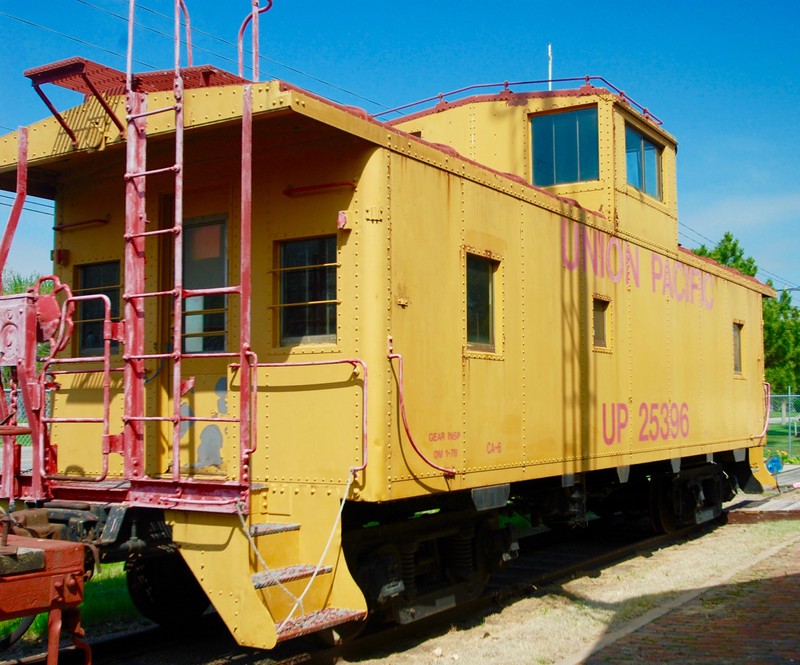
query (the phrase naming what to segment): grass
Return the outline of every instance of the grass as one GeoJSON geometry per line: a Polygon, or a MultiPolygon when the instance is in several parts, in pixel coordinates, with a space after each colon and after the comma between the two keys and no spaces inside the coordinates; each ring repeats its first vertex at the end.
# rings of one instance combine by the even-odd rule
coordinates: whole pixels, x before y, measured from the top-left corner
{"type": "Polygon", "coordinates": [[[800,464],[800,437],[794,435],[794,427],[787,424],[776,424],[771,425],[767,433],[767,441],[764,451],[764,456],[766,460],[773,455],[777,455],[785,463],[796,464],[800,464]]]}
{"type": "MultiPolygon", "coordinates": [[[[123,563],[116,563],[103,566],[102,572],[94,576],[85,586],[84,601],[81,607],[81,624],[88,629],[102,624],[105,630],[112,630],[116,627],[127,627],[144,621],[135,608],[128,594],[123,563]]],[[[23,639],[30,641],[41,639],[47,635],[48,614],[44,613],[38,615],[23,639]]],[[[21,620],[0,621],[0,636],[8,635],[21,620]]]]}

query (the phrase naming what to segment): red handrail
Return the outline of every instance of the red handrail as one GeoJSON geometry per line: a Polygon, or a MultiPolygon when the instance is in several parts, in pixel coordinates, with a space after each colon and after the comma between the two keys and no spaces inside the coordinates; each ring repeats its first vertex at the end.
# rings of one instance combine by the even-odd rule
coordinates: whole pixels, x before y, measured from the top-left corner
{"type": "Polygon", "coordinates": [[[407,418],[405,406],[404,395],[403,358],[402,354],[393,353],[390,346],[390,352],[388,355],[390,362],[394,359],[398,359],[398,404],[405,431],[412,448],[423,461],[433,468],[444,473],[446,476],[455,476],[457,471],[453,468],[448,468],[440,466],[428,458],[417,446],[411,433],[407,418]]]}

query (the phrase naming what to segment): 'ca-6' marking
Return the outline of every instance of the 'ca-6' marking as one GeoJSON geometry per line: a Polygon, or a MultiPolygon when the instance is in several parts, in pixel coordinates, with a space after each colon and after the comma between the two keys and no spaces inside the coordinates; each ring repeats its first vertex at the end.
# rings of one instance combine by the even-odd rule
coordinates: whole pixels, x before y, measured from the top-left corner
{"type": "MultiPolygon", "coordinates": [[[[641,402],[638,408],[638,441],[647,442],[666,441],[672,439],[687,438],[690,430],[689,408],[687,403],[667,402],[641,402]]],[[[604,442],[608,445],[621,442],[623,433],[630,423],[630,417],[629,408],[625,402],[618,403],[606,403],[602,405],[603,435],[604,442]]]]}

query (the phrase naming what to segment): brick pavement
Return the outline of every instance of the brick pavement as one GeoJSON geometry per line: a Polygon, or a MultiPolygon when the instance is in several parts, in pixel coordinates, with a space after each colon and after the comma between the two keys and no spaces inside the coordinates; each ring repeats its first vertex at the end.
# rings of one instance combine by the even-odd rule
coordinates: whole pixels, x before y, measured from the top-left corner
{"type": "Polygon", "coordinates": [[[738,663],[766,665],[792,663],[800,663],[800,539],[718,585],[715,586],[615,641],[582,661],[588,665],[644,663],[719,664],[738,663]]]}

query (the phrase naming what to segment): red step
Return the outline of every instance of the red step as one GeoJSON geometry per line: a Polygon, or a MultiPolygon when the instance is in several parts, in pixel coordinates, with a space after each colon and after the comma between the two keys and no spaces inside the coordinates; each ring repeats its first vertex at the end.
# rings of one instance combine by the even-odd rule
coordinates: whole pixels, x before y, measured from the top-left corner
{"type": "Polygon", "coordinates": [[[249,531],[251,536],[256,537],[265,535],[269,535],[291,531],[300,530],[300,524],[263,523],[258,523],[250,526],[249,531]]]}
{"type": "Polygon", "coordinates": [[[367,611],[330,608],[326,608],[309,614],[288,619],[277,626],[278,630],[277,635],[279,642],[315,632],[353,621],[366,619],[367,611]]]}
{"type": "MultiPolygon", "coordinates": [[[[301,564],[278,569],[257,573],[252,575],[254,588],[259,589],[277,585],[300,579],[309,578],[314,575],[317,566],[306,564],[301,564]]],[[[333,570],[330,566],[321,566],[318,574],[328,574],[333,570]]]]}

